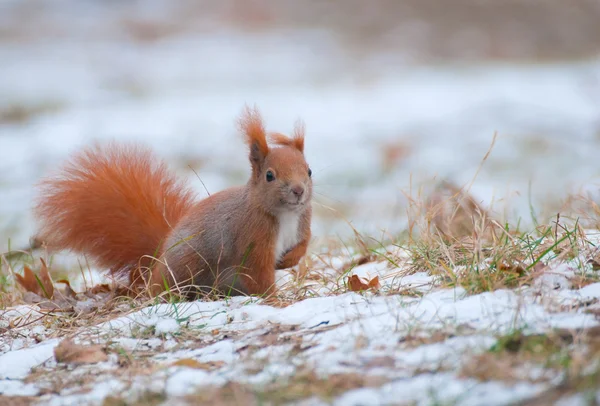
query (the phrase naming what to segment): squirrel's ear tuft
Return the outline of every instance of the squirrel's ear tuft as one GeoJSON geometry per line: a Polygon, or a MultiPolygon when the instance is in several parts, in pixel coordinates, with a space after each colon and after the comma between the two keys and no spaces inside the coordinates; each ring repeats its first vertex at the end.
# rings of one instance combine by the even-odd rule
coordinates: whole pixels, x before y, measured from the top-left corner
{"type": "Polygon", "coordinates": [[[295,126],[293,134],[291,138],[279,133],[271,133],[270,138],[273,143],[277,145],[293,147],[303,153],[304,151],[304,137],[305,129],[303,121],[298,121],[295,126]]]}
{"type": "Polygon", "coordinates": [[[295,125],[293,136],[294,144],[297,149],[301,152],[303,153],[304,151],[305,126],[304,122],[300,120],[298,120],[295,125]]]}
{"type": "Polygon", "coordinates": [[[253,167],[253,171],[257,171],[270,150],[269,149],[266,138],[266,134],[261,116],[256,107],[252,108],[246,106],[238,122],[239,127],[244,134],[246,143],[250,146],[250,160],[253,167]]]}

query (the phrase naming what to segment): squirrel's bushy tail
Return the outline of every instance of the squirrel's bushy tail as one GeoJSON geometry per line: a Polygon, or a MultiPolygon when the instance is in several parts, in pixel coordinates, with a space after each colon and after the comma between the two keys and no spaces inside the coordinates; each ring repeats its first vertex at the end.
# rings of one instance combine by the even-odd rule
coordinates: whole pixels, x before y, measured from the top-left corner
{"type": "Polygon", "coordinates": [[[40,184],[40,194],[35,207],[35,213],[40,226],[38,237],[53,249],[67,249],[80,254],[85,254],[97,265],[116,273],[131,273],[140,266],[147,267],[152,259],[144,256],[157,256],[162,242],[170,231],[193,204],[194,194],[177,180],[173,173],[147,149],[139,146],[111,143],[103,146],[97,145],[79,152],[65,165],[57,176],[49,178],[40,184]]]}

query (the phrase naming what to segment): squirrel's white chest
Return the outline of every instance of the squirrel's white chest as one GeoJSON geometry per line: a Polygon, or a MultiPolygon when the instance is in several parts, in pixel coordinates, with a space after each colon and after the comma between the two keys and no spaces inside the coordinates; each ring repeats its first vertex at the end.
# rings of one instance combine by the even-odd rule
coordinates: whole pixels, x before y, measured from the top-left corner
{"type": "Polygon", "coordinates": [[[275,256],[276,262],[280,260],[283,255],[290,249],[294,247],[298,242],[300,215],[299,213],[290,212],[288,213],[283,213],[278,216],[279,226],[275,249],[275,256]]]}

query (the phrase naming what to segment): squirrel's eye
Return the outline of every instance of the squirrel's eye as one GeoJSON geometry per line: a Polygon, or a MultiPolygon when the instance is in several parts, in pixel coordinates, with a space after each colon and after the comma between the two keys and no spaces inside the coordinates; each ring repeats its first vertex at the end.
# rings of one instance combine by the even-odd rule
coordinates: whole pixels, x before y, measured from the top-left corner
{"type": "Polygon", "coordinates": [[[308,172],[308,176],[311,177],[312,175],[312,171],[309,167],[308,172]]]}
{"type": "Polygon", "coordinates": [[[266,172],[266,178],[267,182],[270,182],[274,180],[275,178],[275,177],[272,171],[271,172],[270,170],[266,172]]]}

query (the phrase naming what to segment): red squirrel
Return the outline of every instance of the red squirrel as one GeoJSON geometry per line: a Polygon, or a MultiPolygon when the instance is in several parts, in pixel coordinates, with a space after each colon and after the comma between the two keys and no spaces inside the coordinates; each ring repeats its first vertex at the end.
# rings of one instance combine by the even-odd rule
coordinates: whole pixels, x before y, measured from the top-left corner
{"type": "Polygon", "coordinates": [[[178,181],[172,172],[147,149],[139,146],[114,143],[90,147],[74,155],[58,175],[42,181],[34,213],[40,225],[38,235],[51,249],[60,250],[67,249],[87,256],[97,265],[117,275],[128,275],[131,288],[136,292],[145,287],[154,295],[176,289],[189,299],[216,289],[223,294],[269,295],[275,292],[275,270],[295,266],[305,254],[311,235],[312,173],[304,157],[304,126],[298,123],[291,138],[275,132],[267,136],[260,113],[255,109],[246,108],[238,122],[249,148],[251,175],[246,185],[227,189],[199,201],[185,184],[178,181]]]}

